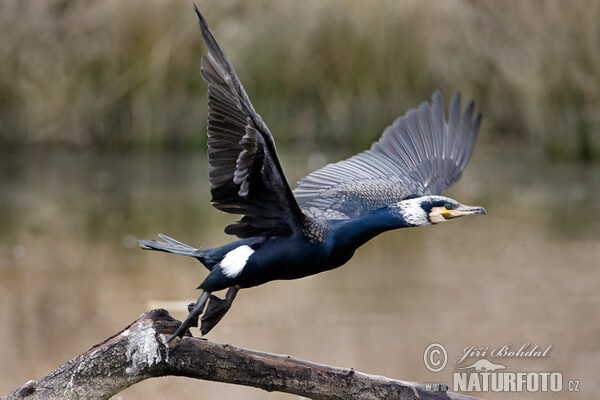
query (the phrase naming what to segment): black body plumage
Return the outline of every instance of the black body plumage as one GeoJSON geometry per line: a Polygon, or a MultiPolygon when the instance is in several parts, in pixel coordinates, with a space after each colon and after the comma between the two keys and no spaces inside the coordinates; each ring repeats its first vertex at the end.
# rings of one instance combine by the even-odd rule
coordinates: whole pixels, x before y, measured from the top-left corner
{"type": "Polygon", "coordinates": [[[238,289],[259,285],[276,279],[295,279],[339,267],[350,259],[357,248],[375,236],[385,231],[404,227],[428,225],[469,214],[486,214],[482,207],[467,207],[440,194],[459,179],[472,153],[480,123],[480,114],[475,115],[472,101],[461,113],[459,93],[452,99],[447,122],[440,93],[435,91],[431,104],[425,102],[396,120],[368,150],[343,161],[328,165],[300,180],[294,192],[289,186],[278,158],[273,138],[266,125],[254,109],[234,70],[214,38],[201,14],[195,8],[208,54],[202,58],[201,75],[208,84],[209,113],[208,120],[208,145],[209,181],[213,206],[222,211],[243,216],[239,221],[226,227],[225,232],[237,236],[241,239],[214,249],[196,249],[163,235],[163,241],[140,240],[141,247],[195,257],[211,271],[199,287],[204,292],[181,327],[171,338],[183,335],[186,329],[193,325],[208,301],[201,328],[203,334],[212,328],[228,310],[238,289]],[[224,301],[208,293],[229,288],[227,297],[224,301]]]}

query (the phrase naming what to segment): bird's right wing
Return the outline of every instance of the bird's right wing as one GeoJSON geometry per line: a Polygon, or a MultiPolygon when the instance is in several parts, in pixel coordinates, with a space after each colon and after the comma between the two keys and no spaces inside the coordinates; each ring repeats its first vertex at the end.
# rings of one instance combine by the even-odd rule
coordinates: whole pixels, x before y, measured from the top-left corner
{"type": "Polygon", "coordinates": [[[480,123],[481,114],[474,115],[474,105],[472,101],[461,114],[460,105],[460,92],[451,101],[448,123],[445,119],[443,103],[440,93],[436,91],[433,95],[431,105],[424,101],[418,108],[409,111],[387,127],[379,140],[368,150],[343,161],[327,165],[300,180],[294,194],[301,208],[311,214],[323,213],[339,218],[351,218],[372,210],[397,202],[407,197],[441,193],[459,179],[472,153],[480,123]]]}
{"type": "Polygon", "coordinates": [[[203,57],[201,72],[203,78],[209,85],[208,145],[209,179],[213,206],[224,212],[244,215],[240,220],[226,228],[225,232],[244,238],[258,236],[288,235],[301,224],[304,216],[295,199],[284,175],[278,158],[273,138],[266,125],[255,111],[242,85],[229,62],[213,36],[198,9],[194,5],[203,38],[209,53],[203,57]]]}

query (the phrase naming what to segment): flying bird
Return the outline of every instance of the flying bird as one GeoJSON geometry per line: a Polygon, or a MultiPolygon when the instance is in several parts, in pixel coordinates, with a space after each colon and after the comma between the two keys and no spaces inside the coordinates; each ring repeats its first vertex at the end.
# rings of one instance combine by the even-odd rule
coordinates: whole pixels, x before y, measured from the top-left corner
{"type": "Polygon", "coordinates": [[[240,289],[252,287],[271,281],[297,279],[339,267],[350,260],[357,248],[382,232],[400,228],[433,225],[467,215],[486,214],[485,208],[467,206],[441,194],[460,178],[473,150],[482,115],[474,113],[474,103],[470,102],[461,112],[461,96],[458,92],[450,102],[449,115],[446,120],[441,94],[435,91],[431,103],[425,102],[396,119],[369,149],[345,160],[327,165],[300,180],[294,191],[288,184],[278,157],[273,136],[254,108],[232,66],[216,41],[201,13],[194,5],[202,36],[208,50],[201,63],[201,76],[208,84],[208,146],[209,180],[213,206],[224,212],[241,215],[241,219],[225,228],[225,232],[240,239],[216,248],[197,249],[164,235],[159,235],[162,241],[140,240],[142,249],[158,250],[197,258],[210,272],[198,288],[203,291],[196,302],[190,304],[188,317],[168,340],[183,336],[189,327],[197,326],[199,317],[203,312],[200,329],[203,336],[225,316],[240,289]],[[228,288],[224,300],[211,293],[228,288]]]}

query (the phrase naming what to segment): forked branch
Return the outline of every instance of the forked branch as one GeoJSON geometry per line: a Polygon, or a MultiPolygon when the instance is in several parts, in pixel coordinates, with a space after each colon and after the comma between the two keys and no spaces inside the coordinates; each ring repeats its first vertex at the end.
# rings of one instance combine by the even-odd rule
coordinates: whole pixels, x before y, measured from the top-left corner
{"type": "Polygon", "coordinates": [[[349,369],[338,368],[285,356],[255,351],[187,336],[165,345],[166,340],[180,324],[163,309],[148,311],[122,331],[98,344],[37,381],[31,381],[1,399],[106,399],[136,383],[149,378],[171,375],[238,384],[299,395],[314,399],[350,399],[354,400],[395,399],[466,399],[470,397],[444,392],[427,392],[422,385],[365,374],[349,369]]]}

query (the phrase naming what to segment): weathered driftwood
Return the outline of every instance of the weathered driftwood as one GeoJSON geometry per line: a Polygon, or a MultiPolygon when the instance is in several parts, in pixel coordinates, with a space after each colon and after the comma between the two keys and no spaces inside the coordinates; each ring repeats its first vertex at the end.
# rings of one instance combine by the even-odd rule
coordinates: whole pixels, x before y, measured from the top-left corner
{"type": "Polygon", "coordinates": [[[145,313],[122,331],[76,357],[38,381],[31,381],[1,399],[78,399],[83,398],[106,399],[136,383],[149,378],[172,375],[252,386],[269,391],[280,391],[317,399],[465,399],[470,397],[450,393],[426,391],[422,385],[365,374],[349,369],[337,368],[285,356],[244,349],[187,336],[165,345],[166,338],[173,333],[180,323],[163,310],[153,310],[145,313]]]}

